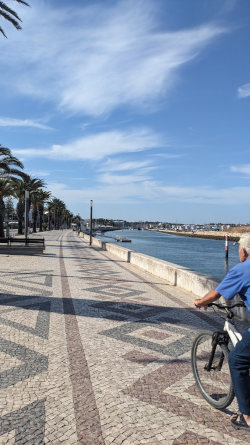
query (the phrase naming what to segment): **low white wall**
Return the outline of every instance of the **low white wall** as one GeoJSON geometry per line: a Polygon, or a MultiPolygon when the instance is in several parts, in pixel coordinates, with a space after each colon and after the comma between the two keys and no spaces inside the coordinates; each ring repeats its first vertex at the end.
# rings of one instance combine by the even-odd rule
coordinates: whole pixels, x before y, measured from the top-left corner
{"type": "MultiPolygon", "coordinates": [[[[102,248],[100,249],[106,250],[105,245],[106,243],[92,236],[92,246],[95,247],[102,248]]],[[[82,238],[87,242],[89,243],[90,239],[90,236],[88,234],[82,233],[80,235],[81,239],[82,238]]]]}
{"type": "Polygon", "coordinates": [[[100,240],[96,238],[92,237],[92,246],[97,247],[103,249],[103,242],[100,240]]]}
{"type": "Polygon", "coordinates": [[[201,297],[209,290],[217,286],[218,282],[214,279],[208,275],[202,274],[182,266],[139,253],[131,251],[130,256],[130,263],[154,275],[164,279],[168,281],[173,285],[180,287],[201,297]]]}
{"type": "MultiPolygon", "coordinates": [[[[211,276],[197,272],[182,266],[139,253],[130,250],[111,243],[105,243],[93,237],[92,240],[92,245],[107,250],[110,254],[115,256],[126,262],[129,262],[133,265],[143,270],[167,281],[171,284],[194,294],[194,297],[202,297],[210,290],[216,288],[220,281],[211,276]]],[[[235,311],[238,317],[246,321],[250,321],[250,312],[242,308],[236,308],[235,311]]],[[[89,243],[89,236],[84,234],[83,238],[89,243]]]]}
{"type": "MultiPolygon", "coordinates": [[[[129,262],[135,266],[160,278],[167,280],[173,285],[180,287],[200,297],[210,290],[218,285],[219,281],[217,281],[211,276],[199,273],[185,267],[136,252],[112,243],[105,243],[94,237],[92,237],[92,246],[102,248],[107,251],[112,255],[119,258],[125,262],[129,262]]],[[[89,242],[89,235],[85,234],[81,234],[85,241],[89,242]]]]}
{"type": "Polygon", "coordinates": [[[111,243],[105,243],[106,245],[106,250],[112,254],[126,262],[129,262],[130,255],[131,251],[130,250],[116,245],[111,243]]]}

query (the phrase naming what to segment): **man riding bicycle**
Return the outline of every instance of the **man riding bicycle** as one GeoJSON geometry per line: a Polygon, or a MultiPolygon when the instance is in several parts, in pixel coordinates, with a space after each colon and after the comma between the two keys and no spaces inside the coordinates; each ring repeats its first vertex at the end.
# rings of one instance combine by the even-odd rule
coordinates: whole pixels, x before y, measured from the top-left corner
{"type": "MultiPolygon", "coordinates": [[[[235,347],[229,354],[229,364],[231,376],[235,393],[239,406],[240,414],[235,414],[231,417],[231,421],[234,428],[241,429],[250,430],[250,378],[249,374],[250,364],[250,328],[242,335],[242,340],[237,343],[235,347]]],[[[202,306],[207,310],[207,305],[217,300],[222,296],[226,299],[230,300],[238,293],[242,299],[250,312],[250,232],[241,236],[239,243],[239,253],[240,263],[233,267],[228,273],[216,289],[211,290],[202,299],[195,299],[194,304],[199,310],[202,306]]]]}

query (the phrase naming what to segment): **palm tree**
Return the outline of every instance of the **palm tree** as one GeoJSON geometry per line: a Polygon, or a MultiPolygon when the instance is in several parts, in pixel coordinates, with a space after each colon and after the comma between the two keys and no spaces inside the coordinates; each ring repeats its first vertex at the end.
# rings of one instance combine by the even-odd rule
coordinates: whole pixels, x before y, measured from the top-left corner
{"type": "Polygon", "coordinates": [[[12,180],[17,176],[22,176],[23,173],[15,167],[23,168],[23,164],[16,157],[12,155],[10,149],[1,145],[0,146],[0,237],[4,236],[3,224],[4,218],[5,209],[4,198],[11,195],[12,187],[12,180]]]}
{"type": "Polygon", "coordinates": [[[6,178],[0,178],[0,238],[4,237],[4,223],[5,207],[4,198],[11,196],[13,192],[13,188],[11,182],[6,178]]]}
{"type": "Polygon", "coordinates": [[[43,189],[38,189],[38,190],[33,193],[32,192],[31,200],[33,207],[32,213],[33,225],[33,233],[36,233],[37,223],[37,218],[39,214],[39,230],[42,231],[43,218],[44,212],[44,203],[50,198],[51,194],[49,191],[41,190],[43,189]]]}
{"type": "Polygon", "coordinates": [[[6,174],[15,174],[20,175],[21,172],[15,168],[12,167],[18,167],[22,169],[23,165],[19,159],[12,155],[10,149],[2,146],[0,144],[0,178],[2,178],[6,176],[6,174]]]}
{"type": "Polygon", "coordinates": [[[51,219],[51,214],[54,213],[53,224],[54,229],[58,229],[61,227],[62,223],[62,219],[63,213],[66,209],[66,206],[64,202],[57,198],[53,198],[51,202],[50,200],[48,207],[49,211],[50,221],[49,225],[51,228],[51,223],[52,217],[51,219]]]}
{"type": "MultiPolygon", "coordinates": [[[[22,234],[23,219],[24,215],[25,207],[25,191],[29,191],[31,195],[40,188],[45,187],[45,182],[38,178],[33,178],[27,174],[23,174],[22,180],[15,178],[13,181],[14,195],[16,199],[18,199],[17,207],[18,227],[18,234],[22,234]]],[[[31,201],[31,197],[30,196],[29,208],[31,201]]]]}
{"type": "Polygon", "coordinates": [[[52,215],[53,207],[53,203],[54,202],[50,201],[47,203],[48,225],[48,229],[50,232],[52,225],[52,215]]]}
{"type": "Polygon", "coordinates": [[[44,214],[44,207],[45,203],[49,200],[51,196],[51,192],[47,191],[41,191],[40,200],[40,201],[38,204],[39,222],[39,230],[41,231],[43,230],[44,214]]]}
{"type": "MultiPolygon", "coordinates": [[[[22,29],[20,23],[22,21],[15,11],[8,7],[4,2],[0,1],[0,16],[1,16],[13,25],[17,30],[21,30],[22,29]]],[[[23,0],[13,0],[16,1],[18,3],[25,4],[23,5],[29,6],[29,4],[23,0]]],[[[0,26],[0,31],[3,35],[3,36],[7,38],[7,37],[3,29],[0,26]]]]}
{"type": "Polygon", "coordinates": [[[6,215],[8,220],[11,219],[13,219],[14,209],[13,199],[10,195],[5,201],[5,207],[6,215]]]}
{"type": "Polygon", "coordinates": [[[79,230],[81,226],[80,221],[81,223],[81,216],[78,214],[74,216],[72,220],[72,223],[73,221],[76,225],[77,223],[77,230],[79,230]]]}
{"type": "Polygon", "coordinates": [[[63,219],[64,226],[65,224],[68,230],[70,227],[71,222],[73,218],[73,214],[68,210],[66,209],[64,212],[63,217],[64,215],[64,221],[63,219]]]}

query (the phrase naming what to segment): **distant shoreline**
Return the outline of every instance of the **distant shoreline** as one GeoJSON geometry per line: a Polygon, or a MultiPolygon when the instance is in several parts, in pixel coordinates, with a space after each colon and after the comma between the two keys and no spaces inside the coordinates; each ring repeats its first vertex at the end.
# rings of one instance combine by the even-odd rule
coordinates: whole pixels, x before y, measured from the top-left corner
{"type": "Polygon", "coordinates": [[[208,239],[221,240],[225,240],[225,236],[228,235],[228,240],[231,241],[235,242],[239,241],[240,237],[243,234],[237,233],[231,234],[227,232],[219,232],[221,233],[215,232],[209,232],[201,231],[197,232],[175,231],[159,229],[150,229],[148,230],[169,234],[179,236],[190,237],[208,239]]]}

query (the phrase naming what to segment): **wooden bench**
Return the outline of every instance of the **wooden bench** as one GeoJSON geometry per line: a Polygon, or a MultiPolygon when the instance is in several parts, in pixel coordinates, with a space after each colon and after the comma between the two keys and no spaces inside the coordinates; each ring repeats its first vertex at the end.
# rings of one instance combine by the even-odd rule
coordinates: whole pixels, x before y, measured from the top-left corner
{"type": "Polygon", "coordinates": [[[7,238],[0,238],[0,254],[11,255],[38,255],[43,254],[45,247],[45,242],[44,238],[28,238],[11,237],[7,238]]]}
{"type": "Polygon", "coordinates": [[[10,237],[9,240],[9,244],[10,246],[13,244],[19,243],[27,245],[38,244],[42,244],[44,248],[45,246],[45,239],[43,238],[21,238],[15,237],[17,238],[10,237]]]}
{"type": "Polygon", "coordinates": [[[9,244],[9,238],[2,238],[1,236],[0,241],[0,243],[3,244],[9,244]]]}

